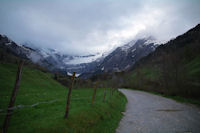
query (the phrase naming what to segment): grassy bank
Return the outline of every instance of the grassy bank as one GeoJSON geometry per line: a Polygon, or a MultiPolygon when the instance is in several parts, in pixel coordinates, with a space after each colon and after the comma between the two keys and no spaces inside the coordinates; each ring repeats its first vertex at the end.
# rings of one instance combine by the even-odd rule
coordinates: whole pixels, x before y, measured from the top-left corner
{"type": "MultiPolygon", "coordinates": [[[[67,88],[52,79],[52,75],[48,73],[44,73],[40,71],[24,67],[23,70],[21,86],[18,93],[15,105],[20,105],[25,107],[14,110],[9,127],[8,132],[33,133],[52,133],[61,133],[65,132],[69,133],[74,132],[88,133],[92,132],[99,133],[103,132],[110,133],[115,132],[115,131],[122,116],[121,112],[125,109],[126,99],[119,91],[115,91],[110,98],[109,89],[107,89],[106,102],[103,102],[104,89],[97,89],[97,94],[94,106],[91,106],[91,97],[93,93],[93,89],[88,88],[82,89],[73,89],[72,92],[70,110],[69,117],[66,121],[64,118],[65,106],[66,102],[67,88]]],[[[17,66],[10,64],[0,64],[0,126],[2,129],[2,124],[4,119],[5,113],[13,87],[15,81],[17,66]]]]}
{"type": "Polygon", "coordinates": [[[193,104],[197,106],[198,107],[200,107],[200,99],[187,98],[179,96],[171,96],[164,94],[159,93],[159,92],[144,90],[139,89],[127,88],[128,89],[142,91],[150,93],[161,96],[172,99],[178,102],[185,103],[193,104]]]}
{"type": "Polygon", "coordinates": [[[199,98],[200,92],[200,56],[196,57],[190,61],[186,61],[182,63],[182,66],[179,66],[179,69],[177,69],[177,73],[171,69],[171,71],[167,71],[163,72],[161,68],[160,68],[156,65],[150,65],[152,64],[141,66],[129,72],[124,75],[123,74],[124,83],[121,88],[137,88],[138,90],[142,90],[156,94],[162,95],[162,96],[174,99],[175,100],[181,102],[196,104],[196,105],[200,106],[200,96],[199,98]]]}
{"type": "Polygon", "coordinates": [[[151,91],[150,93],[162,96],[168,98],[170,98],[178,102],[186,103],[193,104],[199,107],[200,107],[200,99],[187,98],[179,96],[170,96],[155,92],[153,92],[151,91]]]}

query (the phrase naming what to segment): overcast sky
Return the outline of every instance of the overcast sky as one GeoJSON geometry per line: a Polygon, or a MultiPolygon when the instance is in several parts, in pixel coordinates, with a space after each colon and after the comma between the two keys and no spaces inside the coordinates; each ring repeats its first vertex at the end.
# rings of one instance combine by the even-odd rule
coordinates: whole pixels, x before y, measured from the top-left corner
{"type": "Polygon", "coordinates": [[[0,34],[4,34],[13,40],[18,43],[30,42],[36,46],[43,48],[53,48],[68,54],[83,55],[91,54],[99,52],[100,53],[108,51],[129,41],[135,39],[142,37],[153,36],[159,40],[165,41],[175,37],[185,32],[199,23],[200,23],[200,0],[0,0],[0,34]]]}

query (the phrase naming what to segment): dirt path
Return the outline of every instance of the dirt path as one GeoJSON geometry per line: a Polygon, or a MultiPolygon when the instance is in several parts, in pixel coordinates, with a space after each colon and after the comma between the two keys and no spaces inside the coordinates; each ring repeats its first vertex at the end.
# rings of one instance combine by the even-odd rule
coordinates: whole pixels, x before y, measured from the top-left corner
{"type": "Polygon", "coordinates": [[[144,92],[140,91],[136,91],[124,89],[120,89],[121,92],[124,93],[128,100],[128,102],[126,106],[126,111],[124,112],[124,116],[122,120],[120,122],[119,126],[116,131],[116,133],[200,133],[200,109],[194,106],[176,102],[176,101],[159,96],[144,92]]]}

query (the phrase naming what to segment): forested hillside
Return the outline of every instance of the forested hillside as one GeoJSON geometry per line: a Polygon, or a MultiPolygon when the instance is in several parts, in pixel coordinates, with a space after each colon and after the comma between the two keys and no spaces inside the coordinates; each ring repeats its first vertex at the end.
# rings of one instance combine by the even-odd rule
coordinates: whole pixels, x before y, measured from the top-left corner
{"type": "Polygon", "coordinates": [[[134,88],[146,90],[154,91],[169,95],[176,95],[180,96],[198,98],[200,95],[200,37],[200,25],[197,25],[196,27],[190,30],[186,33],[170,41],[166,44],[160,46],[152,53],[145,57],[139,61],[137,63],[131,71],[127,72],[124,76],[124,82],[123,87],[134,88]]]}

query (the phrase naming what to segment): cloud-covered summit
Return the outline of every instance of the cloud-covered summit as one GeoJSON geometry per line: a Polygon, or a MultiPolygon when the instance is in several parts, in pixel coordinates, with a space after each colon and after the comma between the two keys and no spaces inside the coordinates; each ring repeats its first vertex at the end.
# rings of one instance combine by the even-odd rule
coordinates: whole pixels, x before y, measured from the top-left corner
{"type": "Polygon", "coordinates": [[[30,0],[0,0],[0,34],[5,34],[15,41],[19,43],[31,42],[33,44],[39,47],[48,48],[53,48],[65,53],[69,54],[82,55],[100,52],[100,53],[108,51],[133,39],[148,36],[153,36],[159,40],[168,40],[178,35],[183,33],[200,22],[200,0],[176,0],[178,1],[170,0],[124,0],[85,0],[83,1],[79,0],[73,1],[75,0],[41,0],[43,1],[35,0],[36,1],[30,0]]]}

